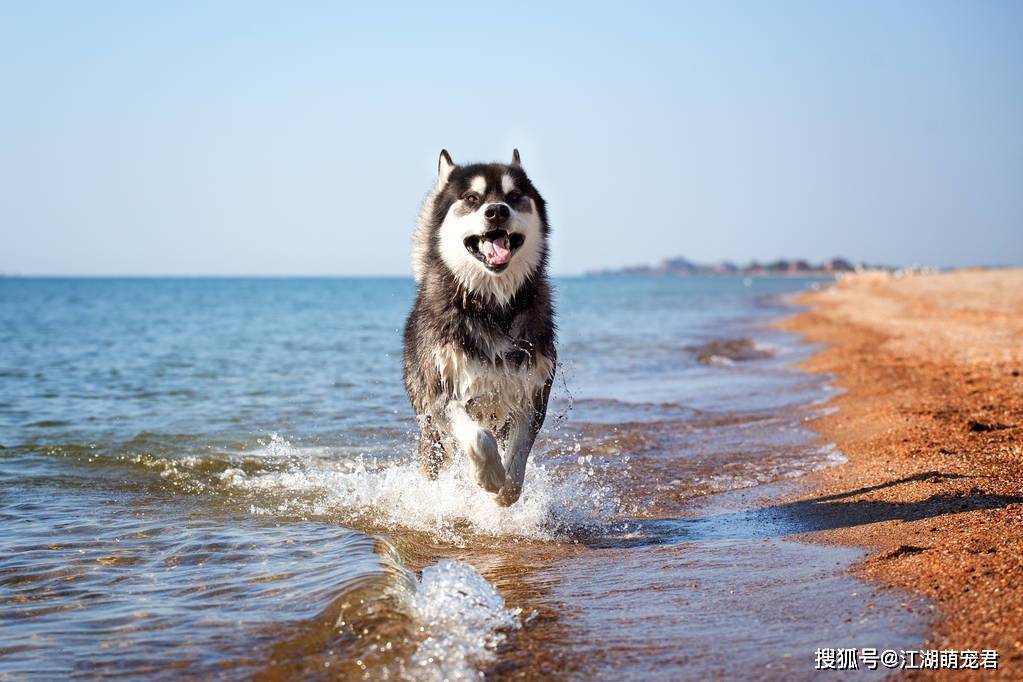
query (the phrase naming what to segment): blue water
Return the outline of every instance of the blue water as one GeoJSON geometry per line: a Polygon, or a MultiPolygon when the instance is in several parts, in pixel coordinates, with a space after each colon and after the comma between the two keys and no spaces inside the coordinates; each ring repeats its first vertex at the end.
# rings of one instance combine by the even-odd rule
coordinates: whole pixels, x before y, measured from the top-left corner
{"type": "MultiPolygon", "coordinates": [[[[521,503],[501,510],[455,467],[434,483],[419,478],[413,457],[416,426],[401,383],[401,330],[415,290],[408,279],[0,279],[0,678],[109,677],[335,678],[395,676],[429,680],[500,672],[536,676],[551,645],[566,655],[589,648],[563,627],[553,594],[572,590],[572,576],[599,569],[602,580],[643,583],[642,564],[656,574],[656,560],[643,548],[668,542],[644,537],[640,520],[684,517],[694,497],[789,479],[834,459],[800,425],[828,393],[823,381],[788,368],[808,350],[766,323],[790,311],[781,298],[819,283],[812,279],[670,278],[603,277],[556,280],[560,364],[547,425],[536,446],[521,503]],[[580,546],[616,547],[629,552],[629,576],[577,554],[580,546]],[[724,340],[753,355],[709,352],[724,340]]],[[[628,657],[602,663],[586,653],[596,670],[629,676],[628,657]]],[[[755,639],[761,624],[706,636],[755,639]]],[[[673,613],[657,613],[653,596],[637,633],[673,613]]],[[[571,677],[570,656],[549,664],[571,677]]],[[[574,606],[583,617],[592,596],[574,606]]]]}
{"type": "MultiPolygon", "coordinates": [[[[356,443],[367,437],[402,438],[413,423],[401,381],[401,330],[415,291],[408,279],[0,279],[0,443],[8,446],[31,443],[127,440],[140,433],[198,434],[217,440],[243,440],[278,430],[300,439],[325,439],[356,443]]],[[[556,292],[563,368],[573,397],[645,402],[679,402],[695,408],[717,406],[747,390],[748,374],[740,378],[704,367],[684,347],[750,331],[738,328],[737,320],[749,326],[778,313],[777,296],[806,288],[807,279],[755,279],[748,287],[739,278],[614,278],[560,279],[556,292]]]]}

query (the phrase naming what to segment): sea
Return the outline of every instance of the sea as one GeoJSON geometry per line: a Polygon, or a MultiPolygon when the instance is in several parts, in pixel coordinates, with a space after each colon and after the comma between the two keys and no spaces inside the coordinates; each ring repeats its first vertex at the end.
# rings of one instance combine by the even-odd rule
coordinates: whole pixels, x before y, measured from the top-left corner
{"type": "Polygon", "coordinates": [[[407,278],[0,278],[0,680],[68,679],[367,680],[546,679],[810,679],[818,647],[908,647],[924,638],[922,608],[900,594],[863,583],[848,573],[863,551],[806,542],[814,523],[775,499],[799,489],[803,475],[844,461],[842,455],[806,427],[836,392],[827,376],[805,374],[795,366],[815,349],[770,323],[796,311],[791,296],[830,283],[821,278],[666,277],[593,276],[555,279],[559,364],[547,420],[529,461],[523,496],[506,509],[474,484],[459,459],[435,481],[423,480],[415,460],[416,423],[401,382],[402,328],[416,289],[407,278]]]}

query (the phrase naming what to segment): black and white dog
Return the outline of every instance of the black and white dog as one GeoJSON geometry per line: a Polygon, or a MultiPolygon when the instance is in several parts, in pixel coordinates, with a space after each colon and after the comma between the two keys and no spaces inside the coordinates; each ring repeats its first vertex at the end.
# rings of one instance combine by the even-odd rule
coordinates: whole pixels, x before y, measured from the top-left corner
{"type": "Polygon", "coordinates": [[[404,332],[404,372],[406,388],[420,427],[419,459],[423,473],[433,479],[459,447],[466,455],[478,484],[505,506],[513,504],[520,496],[528,456],[544,419],[556,365],[555,328],[547,266],[548,225],[545,202],[525,174],[516,149],[511,164],[455,165],[446,150],[440,153],[437,184],[424,201],[418,218],[413,247],[413,269],[419,291],[404,332]]]}

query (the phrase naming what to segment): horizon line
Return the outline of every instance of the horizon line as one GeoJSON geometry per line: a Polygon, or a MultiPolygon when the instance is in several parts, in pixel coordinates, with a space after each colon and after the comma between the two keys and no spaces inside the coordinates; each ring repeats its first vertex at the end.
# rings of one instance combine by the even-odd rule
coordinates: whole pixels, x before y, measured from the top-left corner
{"type": "MultiPolygon", "coordinates": [[[[388,273],[336,273],[330,274],[318,273],[310,274],[288,273],[92,273],[20,273],[0,272],[0,280],[7,279],[411,279],[415,279],[411,272],[402,274],[388,273]]],[[[893,269],[931,269],[939,271],[953,271],[977,269],[1012,269],[1023,268],[1023,263],[996,263],[948,266],[915,264],[898,266],[877,266],[869,267],[893,267],[893,269]]],[[[616,268],[589,269],[577,272],[551,273],[551,277],[582,277],[625,275],[630,273],[620,272],[630,266],[616,268]]],[[[704,274],[722,277],[730,274],[706,272],[687,275],[691,276],[704,274]]],[[[749,275],[741,270],[734,275],[749,275]]],[[[655,272],[645,276],[656,276],[655,272]]]]}

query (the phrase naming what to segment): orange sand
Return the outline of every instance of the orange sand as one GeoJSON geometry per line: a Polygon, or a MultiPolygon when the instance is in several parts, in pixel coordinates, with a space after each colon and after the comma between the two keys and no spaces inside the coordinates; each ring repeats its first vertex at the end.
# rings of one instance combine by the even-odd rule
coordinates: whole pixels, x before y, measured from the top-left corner
{"type": "MultiPolygon", "coordinates": [[[[847,391],[832,401],[839,411],[815,420],[811,426],[840,449],[850,462],[813,476],[814,490],[803,498],[837,520],[834,529],[811,534],[822,541],[867,545],[875,550],[859,569],[867,577],[923,594],[939,608],[928,648],[999,650],[999,677],[1023,679],[1023,375],[1023,270],[977,270],[899,277],[886,274],[861,274],[842,280],[834,288],[805,295],[800,302],[812,307],[781,325],[804,334],[809,341],[828,345],[806,364],[809,371],[835,373],[837,385],[847,391]]],[[[940,671],[926,676],[960,679],[962,671],[940,671]]]]}

